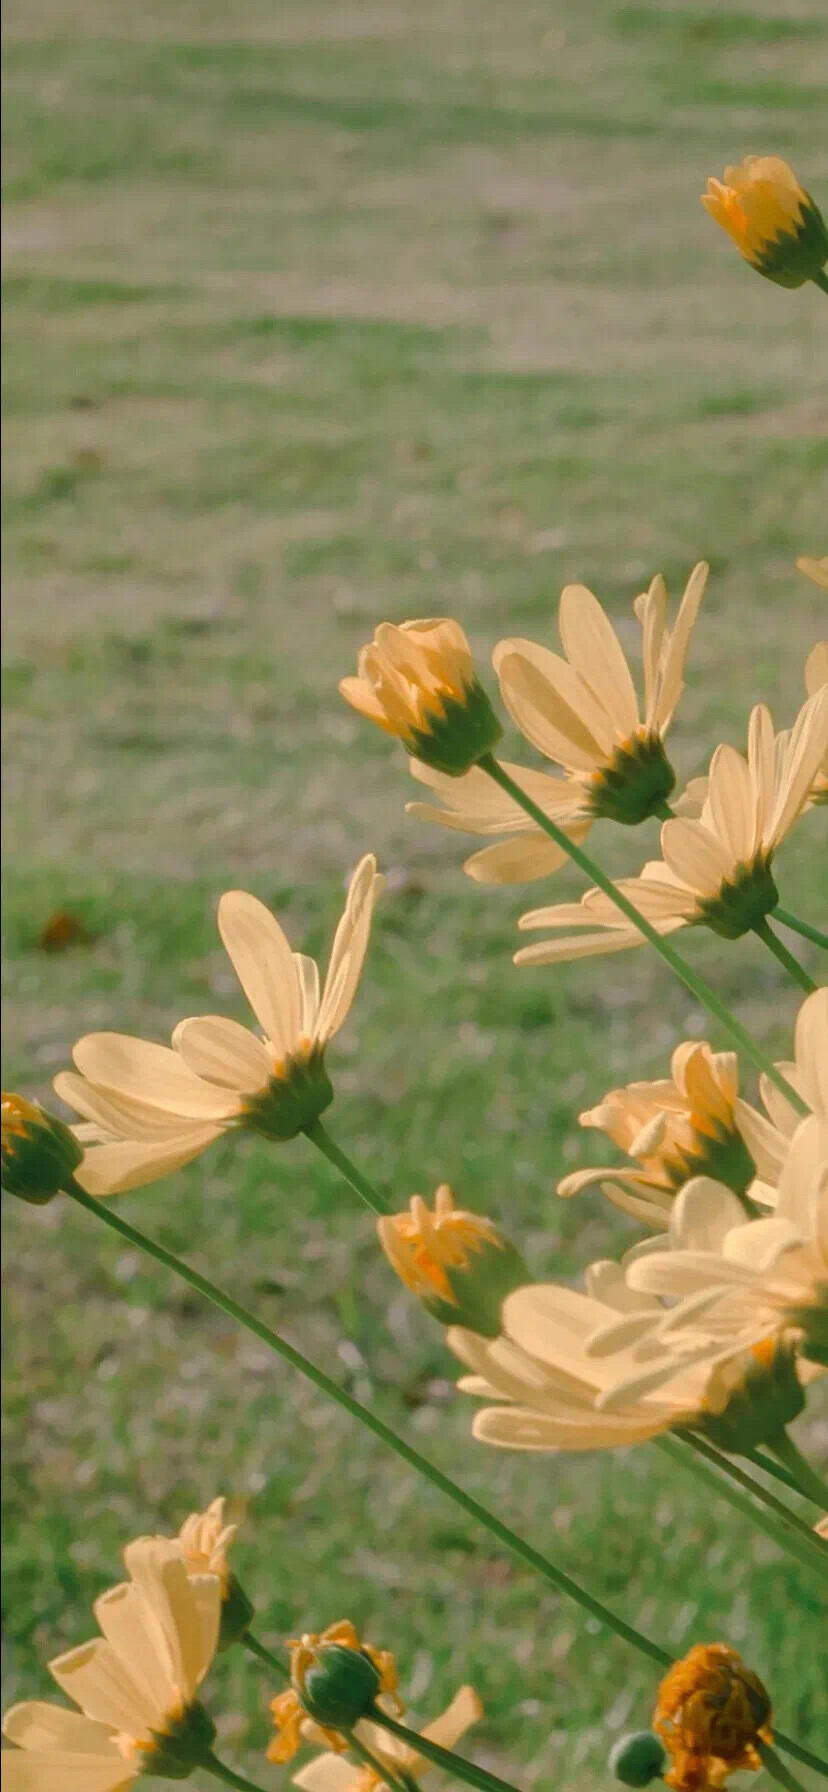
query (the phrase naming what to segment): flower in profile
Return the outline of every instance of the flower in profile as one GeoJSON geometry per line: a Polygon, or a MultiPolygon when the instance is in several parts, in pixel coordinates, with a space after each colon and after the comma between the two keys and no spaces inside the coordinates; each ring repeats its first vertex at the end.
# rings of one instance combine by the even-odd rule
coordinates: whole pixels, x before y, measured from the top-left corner
{"type": "Polygon", "coordinates": [[[500,1312],[504,1296],[529,1279],[524,1261],[491,1220],[457,1207],[450,1187],[444,1184],[436,1190],[433,1211],[419,1194],[412,1197],[408,1213],[383,1216],[377,1222],[378,1237],[389,1262],[406,1287],[414,1293],[433,1316],[444,1325],[459,1324],[486,1336],[496,1336],[500,1329],[500,1312]]]}
{"type": "Polygon", "coordinates": [[[3,1091],[0,1106],[0,1174],[4,1190],[33,1205],[45,1205],[63,1188],[82,1160],[82,1148],[70,1129],[61,1121],[36,1104],[17,1094],[3,1091]]]}
{"type": "Polygon", "coordinates": [[[53,1083],[58,1094],[85,1119],[82,1138],[87,1148],[76,1178],[93,1195],[111,1194],[151,1182],[190,1162],[230,1127],[247,1127],[273,1140],[288,1140],[311,1125],[334,1097],[324,1064],[325,1048],[347,1018],[357,989],[369,936],[373,907],[383,883],[372,855],[364,856],[352,877],[322,991],[316,962],[292,950],[278,921],[256,897],[236,890],[223,896],[218,907],[218,930],[265,1037],[261,1038],[228,1017],[208,1016],[184,1020],[174,1029],[172,1049],[120,1034],[100,1033],[83,1036],[72,1051],[77,1072],[61,1072],[53,1083]]]}
{"type": "Polygon", "coordinates": [[[774,1214],[746,1221],[734,1194],[706,1177],[688,1182],[671,1212],[668,1248],[651,1250],[628,1264],[626,1283],[641,1298],[660,1298],[670,1303],[648,1344],[646,1371],[650,1377],[660,1372],[655,1346],[661,1345],[661,1372],[668,1378],[683,1358],[720,1360],[743,1350],[766,1351],[792,1343],[809,1364],[828,1368],[828,1120],[815,1114],[799,1123],[781,1172],[774,1214]]]}
{"type": "Polygon", "coordinates": [[[664,1782],[676,1792],[707,1792],[724,1786],[733,1772],[759,1769],[762,1764],[759,1743],[772,1743],[770,1697],[758,1676],[746,1666],[736,1651],[723,1644],[695,1645],[682,1660],[672,1664],[661,1684],[652,1727],[665,1744],[672,1764],[664,1782]]]}
{"type": "Polygon", "coordinates": [[[828,233],[816,203],[799,182],[790,165],[777,156],[750,156],[737,166],[726,168],[723,181],[710,178],[701,204],[734,241],[743,256],[757,272],[785,287],[794,288],[820,276],[828,258],[828,233]]]}
{"type": "Polygon", "coordinates": [[[219,1648],[225,1648],[245,1633],[254,1615],[254,1608],[230,1566],[229,1552],[238,1530],[238,1522],[230,1520],[228,1500],[220,1495],[212,1501],[204,1511],[190,1514],[181,1525],[177,1540],[186,1571],[191,1578],[210,1573],[218,1577],[221,1589],[221,1622],[219,1648]]]}
{"type": "MultiPolygon", "coordinates": [[[[387,1784],[370,1767],[350,1762],[340,1756],[327,1751],[315,1757],[294,1776],[294,1783],[307,1792],[380,1792],[387,1784]]],[[[418,1783],[431,1771],[436,1771],[433,1762],[416,1752],[416,1747],[407,1744],[378,1725],[362,1719],[355,1727],[355,1735],[392,1777],[402,1775],[418,1783]]],[[[420,1732],[423,1738],[449,1750],[453,1749],[468,1731],[483,1715],[483,1706],[475,1690],[469,1685],[461,1687],[447,1708],[420,1732]]]]}
{"type": "MultiPolygon", "coordinates": [[[[468,876],[478,882],[502,884],[534,880],[552,873],[568,861],[566,851],[530,822],[523,808],[476,766],[459,779],[450,778],[413,758],[408,763],[413,776],[432,791],[441,806],[417,800],[406,805],[407,813],[457,831],[482,836],[505,836],[470,856],[462,867],[468,876]]],[[[502,767],[533,801],[575,841],[581,843],[589,833],[593,817],[586,815],[582,788],[572,781],[502,761],[502,767]]]]}
{"type": "Polygon", "coordinates": [[[312,1632],[289,1643],[291,1686],[271,1700],[270,1709],[277,1732],[266,1754],[269,1761],[291,1761],[304,1741],[322,1742],[337,1753],[349,1746],[341,1731],[352,1729],[380,1696],[390,1700],[395,1712],[404,1710],[397,1696],[397,1665],[389,1649],[375,1649],[371,1643],[363,1642],[349,1618],[342,1618],[318,1634],[312,1632]]]}
{"type": "Polygon", "coordinates": [[[672,631],[667,626],[667,592],[662,577],[655,578],[633,606],[642,630],[645,696],[642,716],[629,666],[616,632],[599,602],[585,586],[569,585],[561,592],[559,626],[564,657],[523,638],[501,640],[492,656],[503,700],[514,722],[534,747],[562,767],[573,790],[574,816],[590,819],[605,817],[631,826],[661,811],[675,786],[675,775],[664,750],[664,741],[683,689],[685,659],[707,580],[708,566],[700,562],[690,575],[672,631]]]}
{"type": "MultiPolygon", "coordinates": [[[[706,925],[725,938],[736,938],[760,924],[777,904],[778,894],[771,872],[774,855],[810,801],[810,793],[828,740],[828,687],[806,700],[792,729],[775,735],[771,717],[765,705],[757,705],[750,715],[747,758],[727,744],[717,747],[711,762],[707,795],[698,821],[679,816],[664,823],[661,830],[662,860],[647,862],[638,878],[619,880],[617,887],[661,935],[668,935],[688,925],[706,925]]],[[[569,929],[563,938],[542,941],[515,954],[517,964],[549,963],[629,949],[644,944],[643,936],[603,891],[593,887],[577,902],[533,910],[520,918],[520,928],[569,929]]]]}
{"type": "MultiPolygon", "coordinates": [[[[779,1182],[792,1139],[801,1122],[802,1116],[765,1073],[760,1078],[760,1093],[767,1117],[739,1097],[736,1102],[736,1123],[755,1163],[759,1182],[753,1191],[757,1197],[774,1206],[779,1182]]],[[[812,1112],[828,1122],[828,988],[822,987],[812,992],[801,1005],[795,1025],[794,1061],[780,1061],[776,1067],[812,1112]]]]}
{"type": "Polygon", "coordinates": [[[599,1128],[635,1161],[635,1167],[585,1169],[566,1176],[558,1185],[558,1194],[567,1198],[599,1182],[612,1203],[659,1230],[666,1227],[674,1197],[687,1180],[702,1173],[718,1178],[738,1194],[744,1194],[755,1177],[755,1164],[735,1119],[738,1090],[738,1060],[734,1052],[714,1053],[708,1043],[688,1041],[677,1047],[671,1059],[671,1079],[634,1083],[608,1093],[597,1106],[578,1115],[581,1126],[599,1128]]]}
{"type": "Polygon", "coordinates": [[[188,1577],[175,1542],[141,1537],[123,1552],[130,1580],[107,1591],[93,1607],[102,1635],[55,1658],[48,1666],[59,1687],[80,1707],[80,1714],[40,1700],[13,1705],[3,1720],[3,1733],[16,1748],[4,1756],[4,1779],[9,1792],[65,1792],[72,1786],[87,1792],[122,1792],[144,1773],[182,1779],[209,1751],[215,1727],[195,1696],[215,1656],[219,1632],[220,1588],[217,1576],[188,1577]]]}
{"type": "Polygon", "coordinates": [[[340,680],[339,691],[354,709],[400,740],[410,754],[448,776],[461,776],[493,748],[503,731],[476,676],[469,644],[460,625],[453,618],[409,621],[399,625],[380,623],[372,642],[359,650],[358,674],[340,680]]]}
{"type": "MultiPolygon", "coordinates": [[[[813,696],[828,685],[828,641],[817,642],[806,660],[804,676],[805,687],[809,696],[813,696]]],[[[811,802],[818,805],[828,803],[828,744],[824,753],[811,790],[811,802]]],[[[825,560],[825,582],[828,589],[828,559],[825,560]]]]}

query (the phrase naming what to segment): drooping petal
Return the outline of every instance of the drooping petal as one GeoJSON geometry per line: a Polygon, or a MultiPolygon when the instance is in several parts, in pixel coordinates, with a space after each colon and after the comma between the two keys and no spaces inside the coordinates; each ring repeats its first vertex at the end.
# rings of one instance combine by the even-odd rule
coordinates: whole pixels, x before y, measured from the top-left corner
{"type": "Polygon", "coordinates": [[[217,917],[220,935],[252,1009],[278,1057],[285,1058],[294,1052],[301,1034],[301,994],[292,950],[281,926],[265,905],[246,892],[232,890],[221,897],[217,917]]]}
{"type": "MultiPolygon", "coordinates": [[[[464,861],[463,870],[473,881],[502,885],[532,881],[552,874],[567,862],[568,854],[539,830],[528,828],[525,832],[479,850],[464,861]]],[[[574,829],[568,829],[572,836],[576,837],[574,829]]],[[[585,828],[577,837],[584,838],[585,828]]]]}
{"type": "Polygon", "coordinates": [[[701,560],[693,569],[684,592],[675,623],[664,654],[654,723],[662,735],[666,732],[682,693],[685,662],[690,639],[705,591],[709,570],[707,563],[701,560]]]}
{"type": "Polygon", "coordinates": [[[421,1734],[441,1747],[452,1750],[472,1726],[484,1716],[484,1707],[474,1688],[469,1685],[461,1687],[447,1708],[435,1719],[423,1727],[421,1734]]]}
{"type": "Polygon", "coordinates": [[[73,1050],[73,1059],[80,1073],[106,1092],[142,1102],[183,1119],[217,1121],[233,1117],[238,1108],[233,1096],[199,1079],[185,1064],[179,1054],[171,1049],[137,1038],[112,1032],[101,1032],[87,1035],[78,1040],[73,1050]]]}
{"type": "Polygon", "coordinates": [[[224,1127],[203,1124],[198,1126],[182,1127],[180,1133],[157,1142],[129,1140],[89,1146],[75,1175],[76,1180],[90,1195],[103,1196],[127,1191],[162,1178],[190,1162],[220,1136],[224,1127]]]}
{"type": "Polygon", "coordinates": [[[294,958],[301,991],[302,1035],[308,1039],[315,1037],[317,1028],[320,1002],[320,981],[318,967],[315,960],[306,954],[295,953],[294,958]]]}
{"type": "Polygon", "coordinates": [[[267,1084],[272,1068],[265,1046],[250,1030],[231,1019],[219,1016],[202,1016],[182,1020],[176,1027],[172,1036],[174,1048],[194,1074],[220,1087],[234,1091],[239,1095],[250,1095],[261,1091],[267,1084]]]}
{"type": "Polygon", "coordinates": [[[765,845],[769,851],[778,846],[790,830],[805,804],[828,746],[828,687],[823,686],[804,704],[791,731],[783,774],[780,779],[775,806],[766,831],[765,845]]]}

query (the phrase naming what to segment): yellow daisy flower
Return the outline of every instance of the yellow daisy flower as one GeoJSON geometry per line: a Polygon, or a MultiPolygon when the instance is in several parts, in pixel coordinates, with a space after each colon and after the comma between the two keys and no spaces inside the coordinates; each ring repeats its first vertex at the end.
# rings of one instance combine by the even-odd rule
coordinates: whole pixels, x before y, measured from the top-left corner
{"type": "Polygon", "coordinates": [[[341,679],[339,689],[346,701],[358,712],[401,741],[409,753],[449,776],[460,776],[488,752],[500,737],[501,727],[475,674],[471,652],[464,631],[454,619],[443,618],[405,622],[400,627],[384,622],[377,628],[373,642],[360,650],[357,676],[341,679]]]}
{"type": "Polygon", "coordinates": [[[88,1123],[77,1131],[87,1148],[76,1178],[92,1195],[107,1195],[151,1182],[190,1162],[230,1127],[248,1127],[275,1141],[290,1138],[313,1123],[334,1096],[324,1065],[325,1048],[346,1020],[356,993],[369,936],[373,907],[383,883],[372,855],[365,856],[354,873],[335,938],[323,990],[315,961],[292,950],[278,921],[256,897],[236,890],[222,897],[218,911],[219,933],[265,1037],[219,1015],[182,1020],[173,1032],[172,1049],[120,1034],[100,1033],[83,1036],[72,1051],[77,1072],[61,1072],[54,1080],[55,1091],[88,1123]]]}
{"type": "Polygon", "coordinates": [[[122,1792],[145,1772],[182,1778],[209,1750],[215,1729],[195,1696],[213,1660],[218,1641],[221,1597],[219,1579],[210,1575],[189,1579],[175,1542],[141,1537],[123,1552],[130,1580],[105,1592],[93,1609],[103,1635],[55,1658],[48,1667],[59,1687],[80,1707],[80,1714],[40,1700],[13,1705],[3,1720],[3,1733],[15,1747],[3,1756],[3,1777],[8,1792],[67,1792],[70,1787],[89,1792],[122,1792]]]}
{"type": "Polygon", "coordinates": [[[672,631],[667,628],[667,592],[662,577],[655,578],[633,605],[642,630],[645,696],[642,716],[631,673],[619,640],[601,605],[587,587],[567,585],[560,599],[559,628],[565,658],[524,638],[505,639],[494,649],[493,660],[505,706],[521,732],[542,754],[562,766],[576,802],[575,815],[593,819],[602,816],[631,826],[662,810],[676,781],[663,744],[682,691],[685,658],[706,585],[708,566],[700,562],[691,573],[672,631]]]}
{"type": "Polygon", "coordinates": [[[791,167],[779,156],[747,156],[740,165],[726,168],[723,182],[711,177],[701,201],[707,211],[735,242],[742,255],[756,271],[784,287],[795,288],[820,275],[828,257],[828,234],[816,204],[799,182],[791,167]]]}
{"type": "MultiPolygon", "coordinates": [[[[806,701],[792,730],[774,734],[770,712],[761,704],[750,715],[747,758],[728,745],[718,746],[711,761],[708,792],[699,821],[678,817],[665,822],[661,830],[662,860],[647,862],[638,878],[619,880],[618,887],[661,934],[668,935],[686,926],[706,924],[726,938],[736,938],[757,925],[775,907],[779,897],[770,871],[774,855],[807,805],[828,736],[828,689],[822,689],[806,701]]],[[[519,920],[520,928],[572,929],[565,936],[521,949],[514,958],[517,964],[548,963],[630,949],[645,944],[642,936],[603,892],[593,887],[577,902],[530,911],[519,920]]]]}
{"type": "MultiPolygon", "coordinates": [[[[326,1752],[315,1757],[294,1776],[294,1783],[306,1792],[380,1792],[387,1791],[386,1782],[368,1767],[347,1761],[342,1755],[326,1752]]],[[[363,1720],[355,1727],[355,1735],[390,1774],[404,1774],[419,1784],[428,1773],[438,1771],[432,1762],[417,1753],[416,1749],[369,1720],[363,1720]]],[[[483,1706],[475,1690],[469,1685],[461,1687],[446,1709],[420,1732],[424,1738],[451,1751],[468,1731],[483,1715],[483,1706]]]]}
{"type": "Polygon", "coordinates": [[[671,1059],[671,1079],[634,1083],[609,1092],[597,1106],[578,1115],[580,1125],[602,1129],[614,1143],[636,1161],[634,1169],[606,1167],[577,1171],[561,1179],[558,1194],[568,1198],[599,1182],[612,1203],[659,1230],[666,1227],[675,1194],[691,1176],[703,1173],[717,1177],[741,1195],[754,1180],[755,1164],[737,1124],[738,1062],[735,1052],[714,1053],[707,1042],[688,1041],[677,1047],[671,1059]]]}

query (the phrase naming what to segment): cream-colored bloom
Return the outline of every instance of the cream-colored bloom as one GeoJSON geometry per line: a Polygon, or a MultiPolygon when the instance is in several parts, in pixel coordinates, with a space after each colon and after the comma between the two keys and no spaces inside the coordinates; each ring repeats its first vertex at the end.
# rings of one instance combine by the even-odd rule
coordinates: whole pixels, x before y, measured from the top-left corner
{"type": "Polygon", "coordinates": [[[401,741],[409,753],[451,776],[460,776],[490,750],[500,736],[501,729],[475,673],[472,656],[464,631],[454,619],[443,618],[405,622],[400,626],[384,622],[377,628],[373,642],[360,649],[357,675],[344,678],[338,686],[343,697],[358,712],[401,741]]]}
{"type": "MultiPolygon", "coordinates": [[[[828,736],[828,688],[807,699],[792,729],[775,735],[768,708],[759,704],[750,715],[747,758],[728,745],[718,746],[711,761],[708,792],[699,821],[676,817],[664,823],[661,830],[662,860],[647,862],[638,878],[619,880],[617,887],[661,935],[668,935],[688,925],[706,924],[729,939],[741,936],[772,910],[779,898],[771,874],[772,859],[807,804],[828,736]]],[[[563,938],[541,942],[516,953],[516,964],[538,964],[626,950],[644,944],[643,936],[601,889],[589,889],[580,901],[531,911],[519,920],[522,929],[570,929],[563,938]]]]}
{"type": "MultiPolygon", "coordinates": [[[[347,1760],[340,1754],[325,1752],[311,1761],[294,1776],[294,1783],[307,1792],[378,1792],[386,1783],[369,1768],[347,1760]]],[[[363,1719],[356,1727],[355,1735],[390,1773],[404,1773],[419,1782],[431,1771],[436,1771],[434,1764],[380,1726],[363,1719]]],[[[483,1706],[475,1690],[469,1685],[461,1687],[445,1711],[420,1731],[424,1738],[446,1749],[452,1750],[468,1731],[483,1715],[483,1706]]]]}
{"type": "Polygon", "coordinates": [[[78,1129],[87,1148],[76,1179],[94,1195],[112,1194],[158,1179],[192,1160],[230,1127],[248,1126],[278,1140],[295,1136],[327,1106],[333,1093],[324,1068],[324,1049],[347,1018],[358,985],[369,936],[373,906],[382,885],[373,856],[367,854],[356,868],[333,945],[323,991],[315,961],[292,950],[278,921],[256,897],[236,890],[223,896],[218,907],[218,930],[263,1033],[263,1039],[228,1017],[210,1016],[182,1020],[173,1032],[172,1049],[113,1032],[81,1037],[72,1052],[77,1071],[60,1073],[53,1084],[58,1094],[84,1117],[87,1126],[78,1129]]]}
{"type": "Polygon", "coordinates": [[[493,660],[505,706],[525,737],[543,754],[563,767],[577,806],[574,813],[588,819],[603,816],[632,825],[659,811],[675,786],[675,777],[662,746],[683,689],[685,657],[705,589],[708,567],[700,562],[691,573],[672,631],[667,628],[667,594],[663,579],[657,576],[633,606],[642,628],[645,698],[642,716],[633,680],[620,641],[600,603],[586,587],[571,584],[562,591],[558,623],[565,658],[524,638],[505,639],[494,649],[493,660]]]}
{"type": "MultiPolygon", "coordinates": [[[[828,641],[817,642],[806,660],[804,678],[806,690],[809,696],[813,696],[828,685],[828,641]]],[[[811,791],[811,801],[817,804],[828,803],[828,747],[827,745],[811,791]]],[[[828,556],[825,563],[826,573],[825,582],[828,587],[828,556]]]]}
{"type": "MultiPolygon", "coordinates": [[[[775,1194],[793,1136],[803,1118],[767,1075],[760,1076],[760,1094],[768,1118],[740,1098],[736,1100],[736,1123],[754,1160],[760,1185],[752,1191],[758,1198],[775,1203],[775,1194]]],[[[797,1017],[795,1032],[794,1061],[780,1061],[776,1067],[813,1112],[828,1123],[828,987],[813,991],[802,1004],[797,1017]]]]}
{"type": "Polygon", "coordinates": [[[130,1580],[107,1591],[93,1607],[102,1635],[55,1658],[48,1666],[59,1687],[78,1705],[83,1715],[40,1701],[17,1704],[4,1716],[3,1733],[17,1747],[3,1756],[3,1779],[7,1792],[123,1792],[145,1770],[161,1769],[166,1746],[188,1753],[188,1724],[193,1727],[197,1692],[212,1662],[218,1639],[221,1596],[217,1576],[188,1577],[175,1542],[141,1537],[123,1552],[130,1580]]]}
{"type": "Polygon", "coordinates": [[[677,1047],[672,1056],[670,1080],[634,1083],[608,1093],[597,1106],[578,1115],[581,1126],[599,1128],[637,1163],[634,1169],[609,1167],[581,1170],[564,1177],[557,1192],[567,1198],[599,1182],[610,1201],[656,1229],[665,1229],[676,1193],[691,1176],[701,1173],[715,1175],[742,1194],[754,1180],[755,1165],[735,1121],[738,1090],[738,1059],[733,1052],[714,1053],[708,1043],[689,1041],[677,1047]]]}
{"type": "Polygon", "coordinates": [[[820,273],[828,256],[828,240],[823,220],[813,200],[801,185],[790,166],[779,156],[747,156],[740,165],[726,168],[723,183],[711,177],[701,203],[737,245],[743,256],[756,271],[783,286],[795,288],[820,273]]]}
{"type": "Polygon", "coordinates": [[[657,1371],[657,1345],[663,1346],[663,1373],[671,1376],[683,1356],[718,1358],[794,1336],[804,1356],[818,1365],[828,1365],[828,1119],[814,1115],[802,1121],[793,1136],[780,1177],[777,1204],[772,1216],[746,1221],[735,1197],[719,1183],[700,1177],[687,1184],[670,1214],[669,1248],[653,1250],[628,1264],[627,1286],[641,1298],[654,1297],[673,1302],[646,1346],[647,1372],[657,1371]]]}
{"type": "MultiPolygon", "coordinates": [[[[441,806],[418,801],[406,805],[407,813],[457,831],[483,836],[506,836],[468,857],[462,869],[475,881],[498,884],[531,881],[551,874],[568,861],[566,852],[530,822],[523,808],[477,766],[457,780],[438,772],[415,759],[408,760],[411,774],[433,792],[441,806]]],[[[503,761],[502,767],[533,801],[577,843],[586,838],[594,819],[585,813],[584,796],[580,784],[503,761]]]]}

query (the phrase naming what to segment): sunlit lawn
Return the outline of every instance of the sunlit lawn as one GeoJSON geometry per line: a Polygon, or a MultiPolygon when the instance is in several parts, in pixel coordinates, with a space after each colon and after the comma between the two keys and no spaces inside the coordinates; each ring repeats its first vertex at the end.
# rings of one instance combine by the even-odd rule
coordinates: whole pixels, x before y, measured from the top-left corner
{"type": "MultiPolygon", "coordinates": [[[[559,1203],[558,1176],[603,1149],[574,1119],[614,1083],[663,1071],[676,1040],[709,1033],[704,1015],[646,954],[530,973],[512,968],[516,917],[539,892],[487,892],[461,876],[465,842],[403,816],[413,786],[401,758],[343,707],[334,687],[378,618],[456,612],[481,654],[505,631],[554,642],[556,594],[567,579],[593,584],[634,647],[631,599],[659,568],[675,593],[700,555],[714,568],[673,743],[681,776],[701,770],[718,738],[742,744],[748,707],[761,696],[787,724],[801,701],[803,660],[820,627],[820,594],[793,570],[796,553],[825,551],[825,299],[814,287],[791,295],[751,276],[697,205],[705,176],[752,148],[787,154],[825,199],[828,151],[820,138],[828,33],[820,0],[706,7],[437,0],[378,5],[152,0],[142,8],[53,0],[9,0],[6,54],[6,1083],[43,1096],[79,1033],[109,1026],[161,1039],[186,1012],[245,1013],[212,920],[218,894],[240,884],[276,904],[298,946],[323,949],[356,857],[373,848],[390,875],[355,1016],[333,1052],[335,1136],[400,1203],[443,1180],[509,1228],[537,1273],[569,1276],[638,1235],[596,1199],[559,1203]],[[88,941],[49,955],[37,944],[45,923],[64,910],[81,922],[88,941]]],[[[251,1500],[238,1562],[269,1640],[350,1614],[399,1654],[414,1709],[432,1714],[466,1678],[488,1706],[478,1757],[526,1786],[599,1787],[609,1742],[650,1715],[651,1671],[522,1570],[266,1353],[65,1205],[6,1211],[6,1622],[9,1698],[46,1690],[45,1658],[89,1632],[89,1603],[118,1574],[120,1545],[138,1530],[170,1527],[221,1488],[251,1500]]],[[[808,1578],[646,1447],[629,1456],[518,1460],[476,1446],[440,1335],[391,1280],[366,1214],[305,1142],[279,1149],[225,1144],[180,1177],[120,1199],[120,1211],[219,1278],[599,1595],[670,1649],[727,1637],[769,1678],[786,1728],[816,1742],[820,1623],[808,1578]]],[[[728,948],[705,935],[687,951],[778,1053],[788,1053],[796,998],[755,943],[728,948]]],[[[212,1699],[228,1747],[251,1770],[266,1735],[267,1684],[241,1660],[220,1666],[212,1699]]],[[[779,864],[783,901],[818,917],[820,817],[808,818],[779,864]]],[[[621,839],[604,827],[592,839],[613,867],[633,869],[658,846],[656,829],[621,839]]],[[[576,895],[579,878],[560,874],[553,894],[576,895]]]]}

